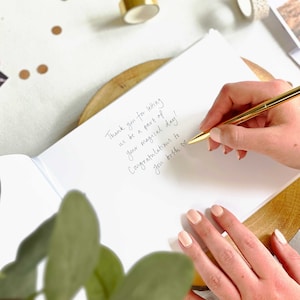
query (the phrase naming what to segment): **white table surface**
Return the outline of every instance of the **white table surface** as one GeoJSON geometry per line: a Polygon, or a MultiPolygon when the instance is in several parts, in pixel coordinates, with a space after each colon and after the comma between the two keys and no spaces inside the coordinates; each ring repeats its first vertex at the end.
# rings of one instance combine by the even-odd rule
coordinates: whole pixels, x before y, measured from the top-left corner
{"type": "Polygon", "coordinates": [[[267,19],[256,21],[245,20],[234,1],[159,0],[160,12],[154,18],[142,24],[134,25],[125,24],[121,19],[117,0],[43,0],[0,0],[0,71],[10,78],[0,87],[0,155],[11,153],[22,153],[33,156],[38,154],[74,128],[81,113],[90,99],[100,87],[114,76],[130,67],[145,61],[160,58],[171,57],[178,54],[212,28],[218,29],[228,40],[240,55],[258,64],[277,77],[290,81],[296,86],[300,81],[299,67],[289,58],[287,45],[281,28],[271,14],[267,19]],[[48,71],[44,74],[39,74],[35,69],[42,64],[48,65],[48,71]],[[27,80],[19,78],[19,72],[24,69],[31,71],[27,80]],[[52,26],[60,26],[63,32],[58,35],[51,34],[52,26]]]}

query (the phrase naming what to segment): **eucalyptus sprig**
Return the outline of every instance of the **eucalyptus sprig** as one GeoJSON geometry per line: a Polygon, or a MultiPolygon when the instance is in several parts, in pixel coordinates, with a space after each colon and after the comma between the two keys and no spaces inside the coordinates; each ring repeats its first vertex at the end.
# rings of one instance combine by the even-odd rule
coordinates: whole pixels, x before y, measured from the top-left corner
{"type": "Polygon", "coordinates": [[[182,300],[191,286],[194,274],[194,269],[191,261],[185,254],[164,251],[151,253],[137,261],[133,267],[125,274],[121,261],[113,251],[100,243],[100,228],[97,216],[90,202],[82,192],[74,190],[66,194],[62,201],[58,212],[40,225],[35,231],[22,241],[18,249],[15,261],[8,264],[0,272],[0,299],[33,299],[42,294],[48,300],[70,300],[74,298],[80,289],[84,289],[88,300],[177,300],[182,300]],[[43,287],[40,291],[36,290],[37,282],[37,267],[44,259],[46,263],[43,276],[43,287]]]}

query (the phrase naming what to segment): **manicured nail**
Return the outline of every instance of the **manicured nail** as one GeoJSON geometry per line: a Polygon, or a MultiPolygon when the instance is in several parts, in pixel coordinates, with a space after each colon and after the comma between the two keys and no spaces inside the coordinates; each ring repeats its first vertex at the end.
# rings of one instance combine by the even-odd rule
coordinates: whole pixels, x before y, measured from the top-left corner
{"type": "Polygon", "coordinates": [[[210,132],[210,137],[216,142],[221,143],[221,130],[219,128],[215,127],[211,129],[210,132]]]}
{"type": "Polygon", "coordinates": [[[218,205],[213,205],[211,208],[211,212],[214,216],[219,217],[223,214],[224,211],[222,207],[218,205]]]}
{"type": "Polygon", "coordinates": [[[187,212],[187,217],[190,222],[195,225],[201,222],[202,218],[200,214],[196,210],[192,209],[187,212]]]}
{"type": "Polygon", "coordinates": [[[240,160],[241,160],[240,152],[237,150],[236,153],[237,159],[240,160]]]}
{"type": "Polygon", "coordinates": [[[274,232],[276,237],[280,243],[284,245],[287,244],[287,241],[282,233],[277,229],[276,228],[274,232]]]}
{"type": "Polygon", "coordinates": [[[185,231],[182,231],[178,234],[178,238],[181,243],[184,247],[188,247],[192,245],[192,240],[189,234],[185,231]]]}

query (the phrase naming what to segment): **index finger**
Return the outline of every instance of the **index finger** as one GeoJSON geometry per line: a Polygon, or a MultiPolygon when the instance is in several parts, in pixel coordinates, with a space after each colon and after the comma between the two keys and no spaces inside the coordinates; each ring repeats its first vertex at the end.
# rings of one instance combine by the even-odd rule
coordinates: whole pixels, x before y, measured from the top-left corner
{"type": "Polygon", "coordinates": [[[290,88],[290,85],[286,82],[282,80],[274,80],[270,81],[248,81],[224,84],[211,108],[202,122],[201,127],[201,131],[207,131],[223,121],[225,116],[231,114],[236,111],[241,112],[262,102],[268,99],[276,96],[290,88]]]}

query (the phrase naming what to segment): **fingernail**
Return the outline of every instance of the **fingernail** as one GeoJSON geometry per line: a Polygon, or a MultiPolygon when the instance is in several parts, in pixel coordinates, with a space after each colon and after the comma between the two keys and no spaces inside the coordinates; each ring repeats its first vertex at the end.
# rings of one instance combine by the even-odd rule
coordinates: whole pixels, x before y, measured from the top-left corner
{"type": "Polygon", "coordinates": [[[241,157],[239,151],[237,149],[236,153],[237,159],[240,160],[241,160],[241,157]]]}
{"type": "Polygon", "coordinates": [[[219,217],[223,214],[224,211],[222,207],[218,205],[213,205],[211,208],[211,212],[214,216],[219,217]]]}
{"type": "Polygon", "coordinates": [[[277,229],[276,228],[274,232],[276,237],[280,243],[284,245],[287,244],[287,241],[282,233],[277,229]]]}
{"type": "Polygon", "coordinates": [[[196,210],[192,209],[187,212],[187,217],[190,222],[195,225],[201,222],[202,218],[201,216],[196,210]]]}
{"type": "Polygon", "coordinates": [[[210,138],[211,138],[216,142],[221,143],[221,131],[220,129],[215,127],[216,128],[212,128],[210,131],[210,138]]]}
{"type": "Polygon", "coordinates": [[[190,247],[192,244],[192,240],[189,234],[185,231],[181,231],[178,235],[178,238],[181,244],[185,247],[190,247]]]}

